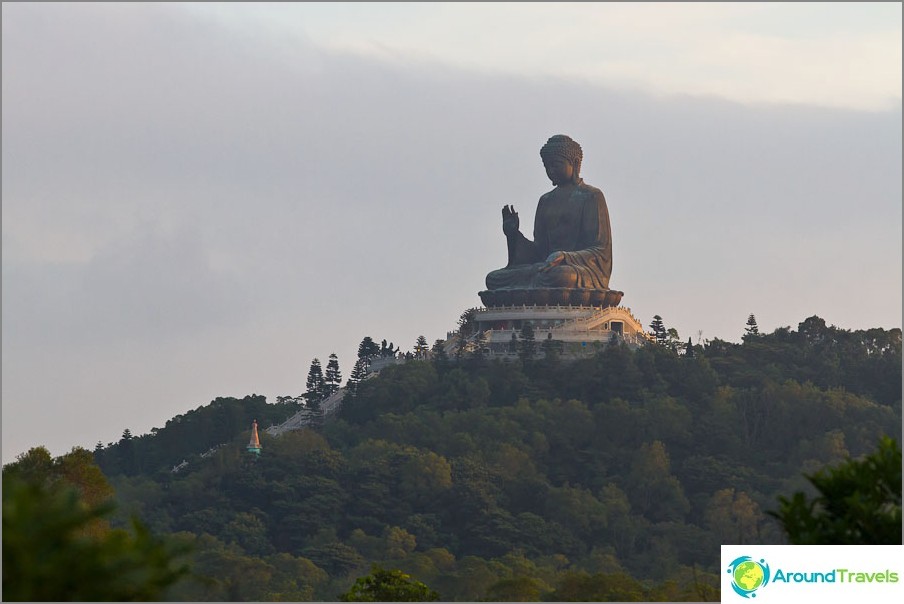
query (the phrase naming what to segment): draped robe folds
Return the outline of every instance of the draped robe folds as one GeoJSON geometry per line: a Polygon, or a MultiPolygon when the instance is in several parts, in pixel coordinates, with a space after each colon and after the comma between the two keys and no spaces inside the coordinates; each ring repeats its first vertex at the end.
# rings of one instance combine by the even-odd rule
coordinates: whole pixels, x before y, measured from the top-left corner
{"type": "Polygon", "coordinates": [[[610,224],[607,205],[602,191],[580,181],[570,192],[566,189],[558,188],[543,195],[540,199],[536,211],[533,241],[528,240],[520,231],[509,239],[509,262],[507,267],[490,272],[486,278],[487,289],[578,288],[607,291],[612,268],[612,249],[610,224]],[[561,264],[544,271],[539,270],[547,266],[546,257],[557,251],[564,252],[565,258],[561,264]]]}

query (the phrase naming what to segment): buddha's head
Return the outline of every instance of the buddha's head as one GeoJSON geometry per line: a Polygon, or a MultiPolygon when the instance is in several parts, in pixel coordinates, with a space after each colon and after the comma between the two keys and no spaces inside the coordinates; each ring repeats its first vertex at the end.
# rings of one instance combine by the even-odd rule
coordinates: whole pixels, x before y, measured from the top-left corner
{"type": "Polygon", "coordinates": [[[553,135],[539,151],[548,176],[555,186],[578,180],[582,157],[582,150],[579,144],[567,135],[553,135]]]}

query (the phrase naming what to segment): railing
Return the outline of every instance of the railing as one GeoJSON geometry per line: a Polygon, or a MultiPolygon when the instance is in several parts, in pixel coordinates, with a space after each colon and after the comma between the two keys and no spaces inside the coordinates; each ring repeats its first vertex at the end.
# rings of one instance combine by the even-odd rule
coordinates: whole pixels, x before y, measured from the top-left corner
{"type": "MultiPolygon", "coordinates": [[[[264,431],[273,436],[277,436],[288,431],[297,430],[314,423],[318,415],[324,418],[331,416],[338,412],[347,392],[347,387],[342,387],[326,399],[319,403],[319,411],[305,406],[281,424],[268,427],[264,431]]],[[[406,362],[404,358],[395,357],[391,358],[385,357],[378,363],[374,363],[375,367],[368,372],[364,379],[366,380],[376,376],[385,367],[406,362]]]]}
{"type": "MultiPolygon", "coordinates": [[[[559,352],[562,357],[581,357],[589,355],[595,352],[596,348],[590,344],[598,343],[608,347],[609,341],[601,339],[590,342],[584,347],[577,346],[578,341],[552,340],[565,346],[559,352]]],[[[514,358],[519,356],[518,351],[513,351],[509,348],[510,343],[500,341],[491,343],[485,347],[487,356],[495,358],[514,358]]],[[[649,341],[647,337],[637,334],[618,334],[618,340],[629,345],[641,346],[649,341]]],[[[537,338],[535,342],[537,349],[538,358],[542,358],[542,348],[545,338],[537,338]]],[[[606,330],[601,333],[611,333],[606,330]]]]}
{"type": "Polygon", "coordinates": [[[486,308],[478,309],[477,314],[480,314],[499,310],[510,311],[521,311],[523,312],[547,309],[564,310],[588,310],[603,311],[607,309],[613,309],[626,311],[633,317],[630,307],[618,306],[619,307],[584,305],[564,305],[560,304],[552,305],[523,305],[497,306],[486,308]]]}
{"type": "MultiPolygon", "coordinates": [[[[581,317],[573,319],[564,319],[565,321],[598,320],[608,310],[622,311],[627,313],[633,320],[640,324],[640,321],[633,314],[630,308],[621,306],[617,307],[588,306],[554,305],[543,306],[537,305],[521,305],[519,306],[509,306],[493,307],[489,309],[482,309],[478,311],[478,321],[480,314],[486,314],[499,310],[511,313],[524,314],[546,310],[559,310],[596,311],[597,314],[591,317],[581,317]]],[[[451,337],[455,332],[449,332],[447,337],[451,337]]]]}
{"type": "Polygon", "coordinates": [[[280,424],[268,427],[264,431],[273,436],[277,436],[287,431],[300,429],[313,423],[319,414],[323,417],[334,414],[339,408],[346,393],[346,388],[342,387],[326,399],[319,403],[319,412],[311,407],[304,407],[280,424]]]}

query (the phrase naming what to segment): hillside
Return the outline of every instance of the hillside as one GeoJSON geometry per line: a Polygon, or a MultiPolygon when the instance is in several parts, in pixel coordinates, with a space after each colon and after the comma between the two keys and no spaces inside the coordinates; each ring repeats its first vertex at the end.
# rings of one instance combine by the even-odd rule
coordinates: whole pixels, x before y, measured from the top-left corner
{"type": "Polygon", "coordinates": [[[159,533],[175,533],[196,546],[195,569],[211,579],[174,589],[172,599],[334,599],[375,562],[403,570],[438,591],[443,600],[594,599],[717,600],[719,543],[782,543],[785,535],[766,512],[777,508],[777,496],[809,488],[801,473],[871,452],[882,435],[901,437],[901,330],[844,331],[811,316],[796,328],[746,337],[742,345],[717,340],[688,350],[652,345],[635,352],[614,345],[584,360],[566,362],[553,358],[501,363],[480,358],[415,360],[383,370],[380,376],[360,384],[357,396],[346,400],[337,418],[315,431],[306,429],[274,437],[261,433],[262,453],[258,459],[244,451],[252,418],[267,426],[297,411],[295,403],[267,404],[262,397],[220,399],[168,422],[162,430],[97,449],[94,456],[117,490],[122,520],[134,512],[159,533]],[[180,472],[171,469],[183,459],[189,462],[180,472]]]}

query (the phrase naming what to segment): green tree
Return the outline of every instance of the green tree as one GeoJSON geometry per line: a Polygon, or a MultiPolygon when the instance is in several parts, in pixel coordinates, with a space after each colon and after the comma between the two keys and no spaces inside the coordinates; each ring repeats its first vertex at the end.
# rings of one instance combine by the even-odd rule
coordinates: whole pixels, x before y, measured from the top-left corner
{"type": "Polygon", "coordinates": [[[759,523],[761,515],[757,504],[744,492],[736,493],[734,488],[726,488],[718,491],[712,496],[706,509],[704,517],[706,524],[718,538],[718,542],[725,544],[730,543],[735,544],[756,543],[759,536],[759,523]]]}
{"type": "Polygon", "coordinates": [[[632,496],[632,504],[648,518],[657,522],[683,520],[685,514],[689,511],[690,505],[684,494],[680,483],[670,470],[670,459],[665,446],[661,441],[656,440],[651,443],[644,443],[636,454],[628,476],[629,492],[632,496]]]}
{"type": "Polygon", "coordinates": [[[666,346],[668,342],[668,333],[664,325],[662,317],[659,315],[654,315],[653,319],[650,325],[651,330],[657,344],[664,346],[666,346]]]}
{"type": "Polygon", "coordinates": [[[365,379],[367,374],[366,369],[366,362],[362,357],[356,360],[346,386],[348,395],[353,398],[357,396],[359,384],[365,379]]]}
{"type": "Polygon", "coordinates": [[[428,343],[426,337],[420,334],[417,338],[414,348],[415,357],[418,359],[422,359],[426,358],[427,353],[429,349],[428,343]]]}
{"type": "Polygon", "coordinates": [[[669,328],[667,331],[667,347],[673,351],[677,351],[680,340],[679,332],[674,328],[669,328]]]}
{"type": "Polygon", "coordinates": [[[241,548],[233,544],[227,545],[212,535],[205,533],[198,535],[182,531],[173,537],[192,549],[192,576],[167,591],[167,601],[270,601],[292,597],[310,599],[313,591],[307,584],[307,577],[302,573],[295,575],[293,585],[286,585],[285,577],[281,577],[275,566],[258,557],[244,555],[241,548]],[[296,593],[280,595],[273,592],[292,587],[296,593]]]}
{"type": "Polygon", "coordinates": [[[137,456],[135,449],[135,440],[130,430],[127,427],[123,432],[121,439],[118,443],[120,447],[120,457],[122,464],[122,468],[125,474],[132,475],[138,472],[137,456]]]}
{"type": "Polygon", "coordinates": [[[314,358],[311,364],[306,381],[306,391],[304,397],[310,407],[316,407],[325,397],[325,382],[322,367],[319,359],[314,358]]]}
{"type": "Polygon", "coordinates": [[[520,576],[500,580],[488,588],[485,600],[500,602],[534,602],[541,601],[544,593],[549,591],[549,586],[539,579],[532,577],[520,576]]]}
{"type": "Polygon", "coordinates": [[[340,371],[337,354],[331,353],[326,368],[324,379],[324,398],[328,397],[340,389],[342,380],[342,376],[340,371]]]}
{"type": "Polygon", "coordinates": [[[746,341],[752,338],[759,336],[759,330],[755,316],[752,312],[748,317],[746,325],[745,333],[742,339],[746,341]]]}
{"type": "Polygon", "coordinates": [[[358,358],[364,361],[365,369],[369,368],[372,359],[380,355],[381,349],[373,340],[370,336],[365,336],[359,345],[357,354],[358,358]]]}
{"type": "Polygon", "coordinates": [[[158,601],[165,589],[176,582],[189,571],[176,560],[185,551],[153,535],[137,520],[133,521],[132,531],[104,529],[97,531],[96,526],[106,526],[106,518],[115,507],[111,500],[89,505],[67,478],[52,481],[19,468],[4,468],[2,481],[3,493],[2,529],[3,579],[2,584],[4,601],[158,601]]]}
{"type": "MultiPolygon", "coordinates": [[[[18,476],[31,482],[49,487],[63,485],[76,489],[83,504],[90,507],[102,506],[112,500],[115,494],[114,489],[95,462],[92,453],[80,447],[74,447],[70,452],[53,460],[47,448],[42,446],[33,448],[17,457],[16,461],[4,467],[4,476],[18,476]]],[[[80,530],[83,535],[99,535],[110,529],[107,519],[96,519],[85,524],[80,530]]]]}
{"type": "Polygon", "coordinates": [[[459,334],[466,339],[475,333],[477,328],[476,315],[479,309],[477,308],[467,308],[459,317],[457,325],[459,334]]]}
{"type": "Polygon", "coordinates": [[[902,455],[900,445],[895,439],[886,436],[881,438],[875,451],[861,459],[851,459],[835,467],[826,467],[806,477],[819,493],[812,500],[800,491],[789,497],[780,496],[780,510],[767,512],[780,521],[792,544],[829,545],[864,544],[902,544],[902,498],[902,455]]]}
{"type": "Polygon", "coordinates": [[[394,560],[404,558],[413,552],[417,544],[416,537],[404,529],[394,526],[387,526],[384,530],[382,535],[383,541],[384,554],[385,558],[394,560]]]}
{"type": "Polygon", "coordinates": [[[221,534],[226,542],[237,543],[245,552],[256,555],[264,555],[273,553],[273,547],[267,537],[265,524],[260,513],[238,512],[234,516],[224,528],[221,534]]]}
{"type": "Polygon", "coordinates": [[[347,602],[395,602],[400,601],[415,602],[436,601],[440,599],[439,594],[423,583],[415,580],[409,575],[399,570],[386,570],[375,564],[370,574],[363,577],[358,578],[348,591],[340,595],[340,601],[347,602]]]}
{"type": "Polygon", "coordinates": [[[460,360],[464,357],[466,352],[473,351],[479,344],[473,343],[473,338],[477,333],[476,315],[478,308],[469,308],[462,312],[458,320],[457,325],[458,329],[455,335],[455,358],[460,360]]]}
{"type": "Polygon", "coordinates": [[[439,365],[443,365],[447,360],[447,354],[445,348],[445,340],[441,339],[436,339],[431,349],[431,355],[434,361],[439,365]]]}

